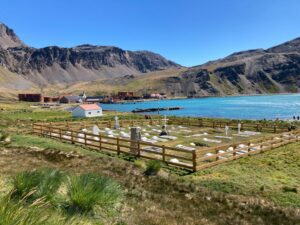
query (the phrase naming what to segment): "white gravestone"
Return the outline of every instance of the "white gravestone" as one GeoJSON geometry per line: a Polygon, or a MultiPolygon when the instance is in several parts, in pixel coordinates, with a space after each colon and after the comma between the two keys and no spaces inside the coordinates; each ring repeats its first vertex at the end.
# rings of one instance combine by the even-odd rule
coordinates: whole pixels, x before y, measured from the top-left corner
{"type": "Polygon", "coordinates": [[[92,133],[95,135],[99,135],[100,130],[98,126],[96,125],[94,125],[92,129],[92,133]]]}
{"type": "Polygon", "coordinates": [[[238,123],[238,134],[240,134],[241,130],[241,123],[238,123]]]}
{"type": "Polygon", "coordinates": [[[228,136],[229,128],[229,126],[225,126],[225,136],[228,136]]]}
{"type": "Polygon", "coordinates": [[[118,116],[115,116],[115,122],[114,129],[120,129],[120,126],[119,122],[118,118],[119,120],[118,116]]]}
{"type": "Polygon", "coordinates": [[[162,127],[162,133],[161,131],[160,136],[167,135],[168,135],[167,126],[167,122],[168,120],[165,114],[164,117],[162,120],[164,123],[162,127]]]}

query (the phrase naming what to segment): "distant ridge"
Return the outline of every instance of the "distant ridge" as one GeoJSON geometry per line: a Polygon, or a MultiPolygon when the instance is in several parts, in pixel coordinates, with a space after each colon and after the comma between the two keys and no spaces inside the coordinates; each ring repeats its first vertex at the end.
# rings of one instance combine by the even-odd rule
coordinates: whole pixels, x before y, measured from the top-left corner
{"type": "Polygon", "coordinates": [[[176,92],[180,92],[187,96],[194,97],[201,96],[222,95],[252,94],[275,93],[295,93],[300,91],[300,38],[295,39],[265,50],[263,49],[257,49],[239,52],[234,53],[222,59],[212,61],[202,65],[189,68],[178,76],[169,78],[165,80],[169,91],[173,90],[176,92]]]}
{"type": "Polygon", "coordinates": [[[125,75],[136,74],[173,68],[178,68],[182,66],[166,59],[160,55],[149,51],[128,51],[112,46],[97,46],[85,44],[70,48],[64,48],[53,46],[38,49],[26,46],[21,41],[12,29],[1,23],[0,26],[0,65],[6,68],[10,71],[21,75],[34,83],[42,85],[67,83],[68,84],[80,81],[85,81],[94,80],[102,78],[110,78],[119,77],[125,75]]]}

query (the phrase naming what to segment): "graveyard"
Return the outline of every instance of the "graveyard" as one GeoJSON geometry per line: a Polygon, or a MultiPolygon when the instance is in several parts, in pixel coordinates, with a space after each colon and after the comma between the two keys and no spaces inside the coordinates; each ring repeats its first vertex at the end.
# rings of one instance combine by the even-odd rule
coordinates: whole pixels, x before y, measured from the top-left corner
{"type": "Polygon", "coordinates": [[[296,130],[289,132],[286,126],[274,126],[237,123],[220,123],[213,122],[211,127],[204,125],[202,121],[198,124],[190,120],[184,122],[184,120],[179,121],[171,120],[165,116],[152,119],[120,120],[118,116],[114,115],[113,120],[104,121],[96,120],[73,122],[35,123],[33,126],[34,133],[74,144],[79,144],[87,146],[94,150],[114,152],[118,154],[125,154],[146,159],[151,159],[161,161],[167,164],[195,171],[217,165],[224,162],[259,153],[296,141],[300,140],[299,131],[296,130]]]}

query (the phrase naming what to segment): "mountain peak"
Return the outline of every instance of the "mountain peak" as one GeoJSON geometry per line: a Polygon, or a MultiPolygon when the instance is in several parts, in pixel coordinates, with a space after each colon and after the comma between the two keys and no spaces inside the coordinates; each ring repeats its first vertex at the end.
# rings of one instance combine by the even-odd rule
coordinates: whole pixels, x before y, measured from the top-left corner
{"type": "Polygon", "coordinates": [[[300,52],[300,37],[297,38],[292,40],[268,49],[267,51],[270,52],[275,53],[279,53],[296,52],[300,52]]]}
{"type": "Polygon", "coordinates": [[[13,29],[10,28],[4,24],[0,22],[0,47],[6,49],[11,47],[15,47],[24,46],[24,44],[23,43],[15,33],[13,29]]]}

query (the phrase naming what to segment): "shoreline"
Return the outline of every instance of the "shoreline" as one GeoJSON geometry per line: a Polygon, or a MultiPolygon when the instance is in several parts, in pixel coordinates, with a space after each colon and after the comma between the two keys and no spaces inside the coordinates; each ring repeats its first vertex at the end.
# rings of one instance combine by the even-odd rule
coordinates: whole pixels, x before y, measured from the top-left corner
{"type": "Polygon", "coordinates": [[[112,103],[100,103],[103,104],[131,104],[147,102],[163,101],[170,100],[176,100],[193,99],[212,98],[219,98],[238,97],[242,97],[261,96],[265,96],[284,95],[295,95],[300,94],[300,92],[296,92],[298,93],[275,93],[257,94],[239,94],[233,95],[215,96],[208,96],[190,97],[178,97],[162,99],[152,99],[134,100],[133,101],[129,100],[120,102],[112,103]]]}

